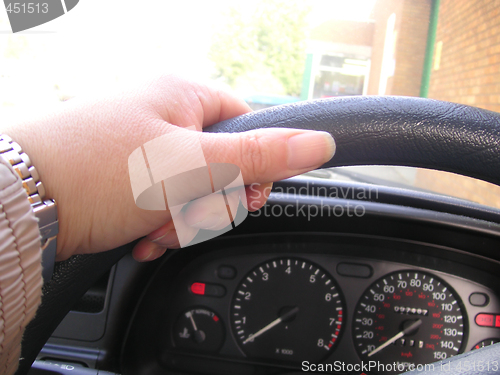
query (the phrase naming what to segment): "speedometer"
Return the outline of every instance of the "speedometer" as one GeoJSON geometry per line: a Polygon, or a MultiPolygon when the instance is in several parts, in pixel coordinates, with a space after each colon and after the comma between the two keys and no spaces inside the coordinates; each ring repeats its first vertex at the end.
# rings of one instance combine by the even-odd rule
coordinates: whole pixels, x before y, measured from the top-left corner
{"type": "Polygon", "coordinates": [[[456,294],[446,282],[435,276],[418,271],[400,271],[388,275],[376,281],[363,294],[356,307],[353,322],[353,336],[356,349],[360,357],[366,361],[378,361],[380,373],[401,372],[405,369],[411,369],[447,358],[460,353],[464,347],[466,331],[466,321],[465,310],[456,294]]]}
{"type": "Polygon", "coordinates": [[[298,362],[306,360],[313,362],[319,362],[332,353],[338,343],[342,330],[345,309],[341,292],[334,278],[322,268],[305,260],[289,258],[278,258],[264,263],[249,272],[241,281],[234,295],[231,308],[231,317],[234,336],[244,353],[250,358],[291,362],[298,362]]]}

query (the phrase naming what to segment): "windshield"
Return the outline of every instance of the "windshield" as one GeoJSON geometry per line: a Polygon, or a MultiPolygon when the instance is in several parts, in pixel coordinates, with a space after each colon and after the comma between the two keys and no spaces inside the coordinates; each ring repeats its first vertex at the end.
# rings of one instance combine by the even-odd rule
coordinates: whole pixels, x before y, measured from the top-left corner
{"type": "MultiPolygon", "coordinates": [[[[384,0],[318,0],[308,1],[262,0],[251,2],[230,0],[196,1],[143,1],[139,4],[131,2],[85,0],[63,16],[44,24],[15,34],[11,33],[7,10],[0,12],[0,121],[14,121],[26,113],[33,114],[79,95],[94,94],[148,74],[174,72],[197,79],[214,81],[243,97],[254,110],[302,100],[349,95],[398,95],[426,97],[471,105],[500,112],[500,50],[498,42],[500,35],[500,16],[494,1],[384,0]]],[[[366,166],[334,169],[321,175],[327,178],[342,179],[428,190],[500,208],[500,187],[449,173],[414,168],[366,166]]]]}

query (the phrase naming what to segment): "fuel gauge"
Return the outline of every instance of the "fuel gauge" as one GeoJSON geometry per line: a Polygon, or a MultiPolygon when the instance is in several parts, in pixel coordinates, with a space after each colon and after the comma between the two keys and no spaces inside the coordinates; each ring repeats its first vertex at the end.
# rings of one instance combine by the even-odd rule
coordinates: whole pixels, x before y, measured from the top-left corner
{"type": "Polygon", "coordinates": [[[195,307],[189,309],[181,314],[174,325],[173,330],[173,334],[174,342],[176,347],[205,352],[215,352],[219,350],[224,340],[224,328],[221,319],[216,313],[209,309],[202,307],[195,307]]]}

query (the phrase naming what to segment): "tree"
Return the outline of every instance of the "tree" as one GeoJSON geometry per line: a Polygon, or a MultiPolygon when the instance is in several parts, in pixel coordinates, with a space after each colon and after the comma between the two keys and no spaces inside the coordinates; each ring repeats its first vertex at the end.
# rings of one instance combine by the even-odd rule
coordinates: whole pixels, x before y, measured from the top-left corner
{"type": "Polygon", "coordinates": [[[264,76],[269,75],[280,83],[283,93],[289,95],[300,95],[305,59],[305,46],[307,27],[307,22],[306,18],[311,10],[305,1],[265,0],[260,0],[253,9],[232,7],[225,18],[229,21],[220,32],[215,34],[210,53],[210,58],[215,64],[217,77],[221,77],[230,85],[235,87],[241,78],[254,79],[256,75],[264,76]]]}

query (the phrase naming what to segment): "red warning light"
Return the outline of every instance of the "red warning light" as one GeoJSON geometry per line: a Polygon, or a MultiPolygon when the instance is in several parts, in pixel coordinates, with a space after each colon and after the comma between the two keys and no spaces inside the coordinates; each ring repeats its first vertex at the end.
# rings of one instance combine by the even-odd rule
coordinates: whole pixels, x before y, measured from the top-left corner
{"type": "Polygon", "coordinates": [[[216,323],[217,322],[219,321],[219,318],[215,315],[214,314],[213,319],[216,323]]]}
{"type": "Polygon", "coordinates": [[[200,295],[204,295],[205,293],[205,283],[193,283],[191,286],[191,292],[194,294],[200,295]]]}

